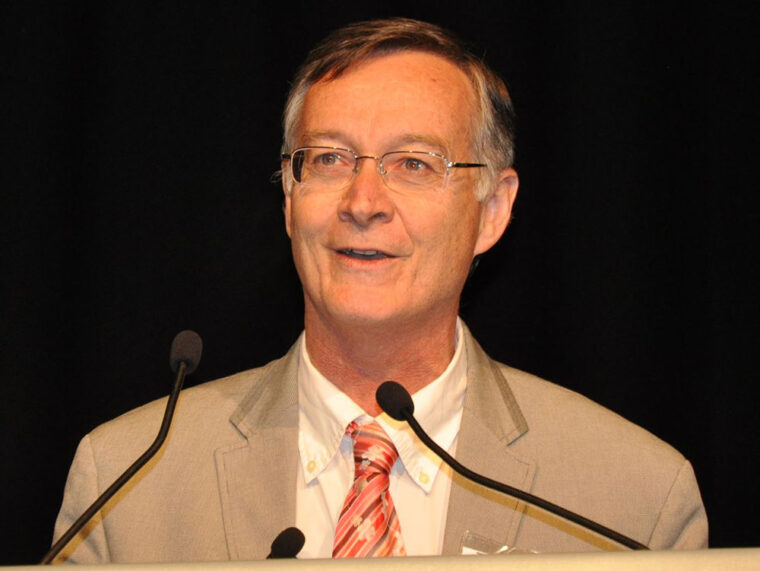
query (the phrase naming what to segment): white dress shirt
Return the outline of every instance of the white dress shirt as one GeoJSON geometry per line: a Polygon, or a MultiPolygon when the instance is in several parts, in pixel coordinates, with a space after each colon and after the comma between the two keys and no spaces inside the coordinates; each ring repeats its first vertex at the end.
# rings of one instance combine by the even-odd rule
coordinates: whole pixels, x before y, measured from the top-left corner
{"type": "MultiPolygon", "coordinates": [[[[315,369],[309,358],[304,334],[300,340],[300,359],[298,375],[299,421],[299,454],[296,501],[296,526],[305,534],[306,542],[298,558],[331,558],[334,533],[343,504],[354,477],[352,442],[345,432],[347,425],[355,419],[361,424],[374,420],[365,411],[315,369]]],[[[395,505],[408,555],[438,555],[442,549],[451,479],[451,470],[423,445],[405,422],[395,421],[384,413],[374,418],[390,437],[399,453],[399,458],[391,469],[390,492],[395,505]]],[[[458,319],[454,356],[442,375],[412,396],[417,420],[438,444],[453,454],[460,425],[466,386],[466,358],[461,341],[461,324],[458,319]]]]}

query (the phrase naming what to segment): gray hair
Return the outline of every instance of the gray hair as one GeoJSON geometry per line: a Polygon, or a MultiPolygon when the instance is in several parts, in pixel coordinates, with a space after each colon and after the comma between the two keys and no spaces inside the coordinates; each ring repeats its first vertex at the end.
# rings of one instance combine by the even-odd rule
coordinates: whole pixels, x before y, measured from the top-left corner
{"type": "MultiPolygon", "coordinates": [[[[479,160],[485,161],[490,176],[482,178],[475,195],[480,201],[486,198],[499,172],[512,166],[514,158],[514,109],[507,89],[502,79],[480,59],[473,55],[458,38],[451,33],[433,24],[405,18],[394,18],[355,23],[334,31],[312,50],[296,74],[287,98],[283,119],[284,134],[282,152],[287,153],[293,150],[307,91],[315,83],[321,80],[329,81],[337,78],[349,68],[372,58],[401,51],[421,51],[440,56],[457,66],[469,77],[477,96],[478,108],[474,116],[474,151],[479,160]]],[[[289,169],[285,169],[286,187],[290,190],[289,169]]]]}

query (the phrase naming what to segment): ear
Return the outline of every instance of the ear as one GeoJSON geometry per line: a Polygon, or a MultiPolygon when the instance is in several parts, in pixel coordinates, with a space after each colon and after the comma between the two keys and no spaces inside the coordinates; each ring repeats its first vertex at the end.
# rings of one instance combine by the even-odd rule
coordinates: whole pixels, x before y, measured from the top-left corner
{"type": "Polygon", "coordinates": [[[511,213],[517,194],[519,183],[518,175],[514,169],[508,168],[501,172],[494,189],[490,196],[483,201],[481,213],[480,229],[475,248],[474,255],[480,254],[490,249],[500,238],[504,232],[511,218],[511,213]]]}
{"type": "Polygon", "coordinates": [[[285,173],[286,164],[283,164],[282,169],[281,182],[284,195],[284,201],[283,208],[285,219],[285,225],[286,231],[289,237],[292,237],[291,230],[291,191],[288,187],[287,175],[285,173]]]}

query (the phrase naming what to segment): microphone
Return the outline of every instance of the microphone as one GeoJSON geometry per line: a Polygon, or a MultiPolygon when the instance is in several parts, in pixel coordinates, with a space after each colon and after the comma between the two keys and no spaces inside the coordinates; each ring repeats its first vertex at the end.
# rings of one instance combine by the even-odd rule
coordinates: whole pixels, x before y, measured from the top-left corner
{"type": "Polygon", "coordinates": [[[295,558],[302,548],[305,542],[305,536],[297,527],[289,527],[278,534],[278,536],[272,541],[270,553],[265,559],[295,558]]]}
{"type": "Polygon", "coordinates": [[[184,330],[177,334],[173,340],[171,345],[169,362],[171,370],[177,374],[180,363],[184,362],[186,367],[185,374],[188,375],[193,373],[197,367],[200,361],[203,345],[200,336],[195,332],[191,330],[184,330]]]}
{"type": "Polygon", "coordinates": [[[376,399],[383,411],[396,420],[406,421],[421,441],[455,471],[467,479],[490,489],[529,503],[553,514],[563,518],[634,550],[649,550],[647,546],[596,522],[534,495],[475,473],[458,462],[430,438],[415,419],[414,414],[414,403],[407,390],[397,382],[387,381],[380,385],[376,392],[376,399]]]}
{"type": "Polygon", "coordinates": [[[413,400],[407,390],[400,384],[394,381],[386,381],[380,385],[376,391],[376,401],[380,405],[381,409],[394,419],[401,421],[407,420],[407,414],[413,418],[414,408],[413,400]]]}
{"type": "Polygon", "coordinates": [[[135,473],[151,459],[162,446],[168,434],[178,398],[186,375],[194,371],[200,360],[202,349],[202,342],[200,336],[193,331],[185,330],[176,335],[171,345],[170,358],[170,364],[172,371],[176,373],[175,381],[167,403],[159,431],[154,441],[145,452],[94,501],[90,506],[55,543],[39,563],[48,565],[103,506],[110,499],[133,477],[135,473]]]}

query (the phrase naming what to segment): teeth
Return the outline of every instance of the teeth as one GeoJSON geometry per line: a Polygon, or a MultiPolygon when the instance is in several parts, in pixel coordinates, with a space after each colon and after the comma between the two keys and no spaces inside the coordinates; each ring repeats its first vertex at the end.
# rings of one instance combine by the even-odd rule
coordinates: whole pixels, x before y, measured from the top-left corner
{"type": "Polygon", "coordinates": [[[347,249],[342,251],[343,253],[349,256],[361,258],[377,259],[387,257],[385,254],[377,250],[363,250],[347,249]]]}

